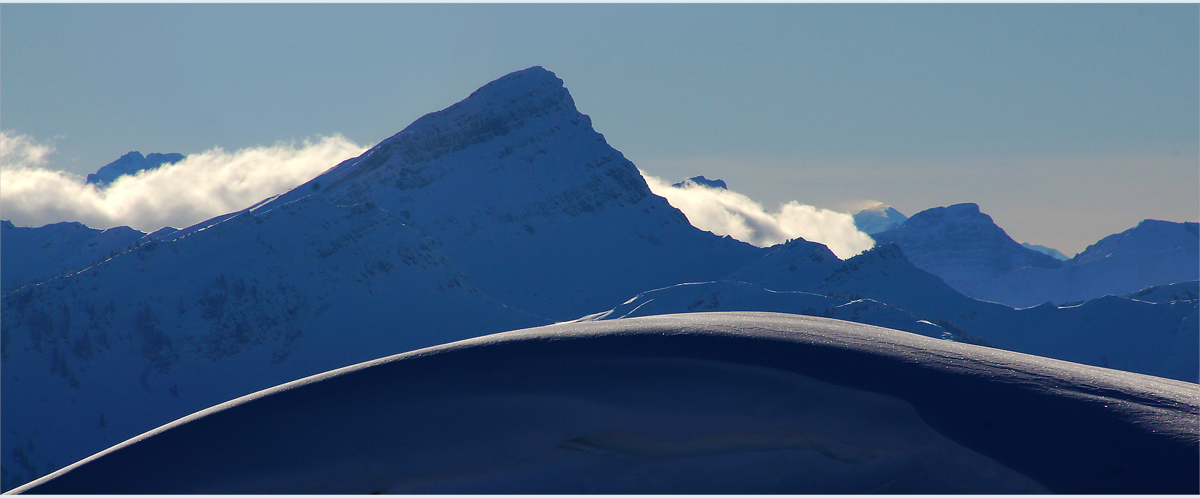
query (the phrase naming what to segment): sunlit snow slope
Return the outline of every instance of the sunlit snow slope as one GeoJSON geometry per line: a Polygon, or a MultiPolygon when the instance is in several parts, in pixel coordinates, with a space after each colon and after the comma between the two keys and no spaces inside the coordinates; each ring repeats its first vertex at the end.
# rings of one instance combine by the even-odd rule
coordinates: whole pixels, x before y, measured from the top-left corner
{"type": "Polygon", "coordinates": [[[1198,387],[1185,383],[921,337],[913,334],[827,319],[765,313],[702,313],[610,321],[562,324],[489,336],[380,359],[293,382],[213,407],[157,429],[17,490],[41,493],[541,493],[1189,493],[1200,492],[1198,387]]]}

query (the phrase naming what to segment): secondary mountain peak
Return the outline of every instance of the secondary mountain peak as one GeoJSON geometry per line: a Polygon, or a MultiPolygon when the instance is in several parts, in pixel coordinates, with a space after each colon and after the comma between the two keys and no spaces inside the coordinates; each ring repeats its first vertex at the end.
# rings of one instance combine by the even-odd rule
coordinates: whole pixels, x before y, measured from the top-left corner
{"type": "Polygon", "coordinates": [[[892,207],[882,203],[879,203],[875,205],[861,210],[853,215],[854,223],[859,230],[870,235],[896,228],[905,222],[908,218],[892,207]]]}
{"type": "Polygon", "coordinates": [[[1049,256],[1024,247],[1015,241],[973,202],[942,207],[935,207],[913,215],[899,227],[872,235],[879,244],[893,242],[903,249],[908,259],[917,267],[939,276],[952,286],[981,281],[1027,266],[1056,269],[1063,264],[1049,256]]]}
{"type": "Polygon", "coordinates": [[[672,184],[672,187],[681,188],[689,187],[695,185],[699,185],[721,189],[728,189],[727,184],[722,180],[718,179],[710,180],[701,175],[702,176],[696,176],[678,183],[672,184]]]}
{"type": "Polygon", "coordinates": [[[179,162],[185,158],[184,154],[174,153],[154,153],[144,156],[138,151],[131,151],[109,164],[100,168],[96,173],[87,175],[86,183],[96,185],[103,189],[123,176],[135,174],[142,171],[156,169],[165,164],[179,162]]]}

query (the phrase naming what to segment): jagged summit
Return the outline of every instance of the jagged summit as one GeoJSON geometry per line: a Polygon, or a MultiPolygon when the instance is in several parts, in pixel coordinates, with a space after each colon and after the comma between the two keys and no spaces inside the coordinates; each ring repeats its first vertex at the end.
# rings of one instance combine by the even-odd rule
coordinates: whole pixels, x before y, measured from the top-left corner
{"type": "Polygon", "coordinates": [[[726,190],[728,189],[726,182],[719,179],[709,180],[702,175],[700,176],[696,176],[678,183],[672,184],[672,187],[681,188],[689,187],[695,185],[699,185],[714,188],[726,190]]]}
{"type": "Polygon", "coordinates": [[[185,158],[184,154],[174,153],[154,153],[144,156],[138,151],[131,151],[115,161],[101,168],[96,173],[87,175],[86,183],[96,185],[101,188],[105,188],[122,176],[135,174],[141,171],[157,169],[162,165],[179,162],[185,158]]]}
{"type": "Polygon", "coordinates": [[[636,167],[592,128],[591,119],[579,111],[561,79],[542,67],[533,67],[506,75],[485,85],[460,102],[424,116],[378,145],[256,210],[267,211],[300,198],[317,196],[342,207],[368,203],[401,216],[405,223],[438,240],[484,290],[530,312],[556,320],[571,319],[614,305],[641,291],[696,278],[696,268],[704,268],[705,279],[715,279],[742,266],[763,252],[746,244],[697,230],[680,211],[652,192],[636,167]],[[556,274],[572,274],[580,277],[566,288],[556,274]],[[505,264],[496,264],[496,254],[504,254],[505,264]]]}

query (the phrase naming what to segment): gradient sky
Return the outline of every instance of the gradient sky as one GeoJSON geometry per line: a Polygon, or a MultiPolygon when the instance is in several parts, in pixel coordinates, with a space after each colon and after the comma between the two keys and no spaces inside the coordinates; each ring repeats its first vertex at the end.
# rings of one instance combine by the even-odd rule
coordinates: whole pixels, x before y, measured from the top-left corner
{"type": "Polygon", "coordinates": [[[930,207],[975,201],[1018,241],[1047,245],[1072,255],[1103,236],[1128,229],[1145,217],[1190,222],[1200,218],[1200,5],[626,5],[394,5],[109,5],[7,4],[0,7],[0,128],[56,147],[48,166],[85,175],[131,150],[193,154],[218,146],[231,150],[340,133],[358,143],[372,146],[426,113],[446,108],[490,80],[535,64],[556,72],[607,141],[649,174],[675,180],[696,175],[725,179],[732,188],[771,207],[790,200],[851,213],[863,200],[881,200],[908,215],[930,207]]]}

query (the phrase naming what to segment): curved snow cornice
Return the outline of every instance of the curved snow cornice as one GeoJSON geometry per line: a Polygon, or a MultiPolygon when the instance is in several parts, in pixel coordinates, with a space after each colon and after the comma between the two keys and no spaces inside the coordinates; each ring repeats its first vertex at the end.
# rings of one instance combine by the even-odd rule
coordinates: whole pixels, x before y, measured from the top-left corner
{"type": "Polygon", "coordinates": [[[439,492],[474,493],[590,492],[891,493],[1197,493],[1199,479],[1197,385],[957,343],[830,319],[766,313],[697,313],[600,322],[569,323],[487,336],[407,353],[328,372],[230,401],[156,429],[15,491],[44,493],[307,493],[439,492]]]}

